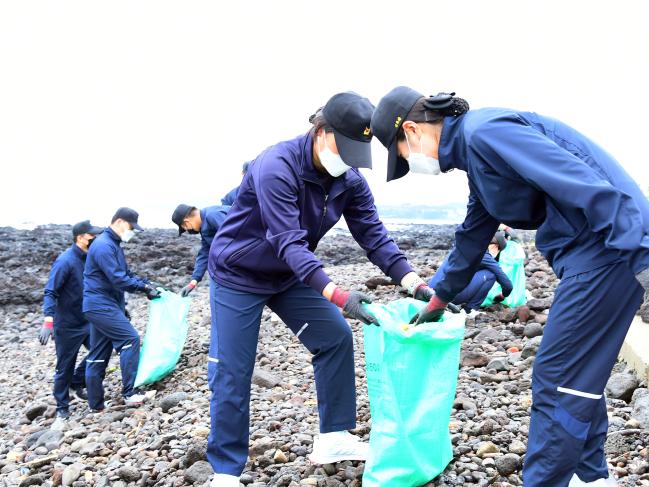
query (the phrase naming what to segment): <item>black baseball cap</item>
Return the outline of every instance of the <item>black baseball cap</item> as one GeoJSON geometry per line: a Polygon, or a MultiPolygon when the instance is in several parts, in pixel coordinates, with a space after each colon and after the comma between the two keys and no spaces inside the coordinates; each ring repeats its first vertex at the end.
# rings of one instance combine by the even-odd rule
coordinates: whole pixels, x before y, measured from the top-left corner
{"type": "Polygon", "coordinates": [[[333,95],[322,109],[322,113],[327,123],[333,130],[337,149],[345,164],[357,168],[372,168],[371,151],[371,144],[372,134],[370,123],[374,107],[369,100],[353,92],[344,92],[333,95]]]}
{"type": "Polygon", "coordinates": [[[121,219],[126,221],[132,225],[134,230],[144,231],[143,229],[138,223],[139,214],[134,210],[130,208],[124,207],[120,207],[116,212],[113,217],[111,221],[114,222],[118,219],[121,219]]]}
{"type": "Polygon", "coordinates": [[[172,220],[179,228],[179,236],[186,231],[182,227],[183,221],[196,207],[189,205],[181,204],[177,206],[172,215],[172,220]]]}
{"type": "Polygon", "coordinates": [[[418,100],[425,96],[409,87],[401,86],[393,89],[381,99],[372,116],[371,123],[371,129],[379,140],[388,150],[387,182],[402,177],[409,172],[408,161],[398,155],[397,142],[397,134],[408,114],[418,100]]]}
{"type": "Polygon", "coordinates": [[[87,234],[96,235],[100,234],[104,231],[103,228],[92,225],[89,220],[86,220],[75,224],[72,228],[73,237],[76,237],[80,235],[87,234]]]}

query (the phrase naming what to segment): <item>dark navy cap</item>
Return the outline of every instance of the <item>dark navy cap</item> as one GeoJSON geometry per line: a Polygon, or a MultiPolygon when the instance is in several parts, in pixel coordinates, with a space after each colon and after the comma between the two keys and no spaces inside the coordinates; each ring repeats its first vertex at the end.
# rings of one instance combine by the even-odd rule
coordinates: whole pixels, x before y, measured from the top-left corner
{"type": "Polygon", "coordinates": [[[80,235],[87,234],[96,235],[100,234],[104,231],[103,228],[92,225],[89,220],[76,223],[72,228],[73,237],[76,237],[80,235]]]}
{"type": "Polygon", "coordinates": [[[196,207],[189,205],[181,204],[177,206],[172,215],[172,220],[179,228],[179,236],[186,231],[182,227],[183,221],[196,207]]]}
{"type": "Polygon", "coordinates": [[[138,223],[139,214],[135,210],[126,207],[122,207],[117,210],[111,221],[113,222],[118,219],[124,220],[131,224],[135,230],[143,231],[143,229],[138,223]]]}
{"type": "Polygon", "coordinates": [[[321,111],[327,123],[333,130],[337,149],[340,156],[347,165],[357,168],[372,168],[371,151],[371,144],[372,134],[370,123],[374,107],[369,100],[353,92],[344,92],[332,96],[321,111]]]}
{"type": "Polygon", "coordinates": [[[372,116],[371,123],[371,129],[379,140],[388,150],[387,182],[402,177],[409,172],[409,166],[407,160],[399,156],[397,145],[397,134],[408,114],[418,100],[425,96],[409,87],[401,86],[392,90],[381,99],[372,116]]]}

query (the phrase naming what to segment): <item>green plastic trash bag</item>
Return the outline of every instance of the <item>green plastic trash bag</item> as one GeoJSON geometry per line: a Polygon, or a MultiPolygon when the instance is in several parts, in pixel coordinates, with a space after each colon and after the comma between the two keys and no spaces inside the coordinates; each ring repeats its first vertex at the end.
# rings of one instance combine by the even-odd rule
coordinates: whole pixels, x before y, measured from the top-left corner
{"type": "Polygon", "coordinates": [[[140,356],[137,374],[135,382],[135,387],[156,382],[169,374],[174,370],[183,349],[188,330],[187,317],[191,301],[189,297],[184,298],[177,294],[161,289],[161,297],[149,302],[149,320],[147,325],[140,356]]]}
{"type": "Polygon", "coordinates": [[[370,436],[370,452],[365,466],[363,487],[413,487],[423,485],[442,473],[453,457],[449,428],[450,415],[455,395],[459,367],[461,342],[464,335],[465,313],[453,314],[446,312],[440,322],[423,324],[416,327],[408,324],[410,318],[426,304],[412,299],[400,299],[386,305],[376,304],[367,305],[368,310],[378,319],[380,326],[368,325],[364,327],[364,345],[372,425],[370,436]]]}
{"type": "MultiPolygon", "coordinates": [[[[499,263],[503,271],[508,277],[513,285],[513,291],[502,303],[509,307],[516,307],[524,305],[527,301],[526,290],[526,278],[524,266],[525,262],[525,252],[522,246],[517,242],[510,240],[505,248],[500,252],[499,263]]],[[[500,284],[496,282],[489,292],[481,307],[492,305],[494,298],[502,292],[500,284]]]]}

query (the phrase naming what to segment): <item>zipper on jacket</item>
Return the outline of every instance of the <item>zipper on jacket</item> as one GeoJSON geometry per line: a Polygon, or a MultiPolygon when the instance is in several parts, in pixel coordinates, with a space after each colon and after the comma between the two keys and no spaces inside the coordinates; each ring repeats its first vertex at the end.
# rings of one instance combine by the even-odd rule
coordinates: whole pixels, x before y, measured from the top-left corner
{"type": "Polygon", "coordinates": [[[322,227],[324,223],[325,218],[327,214],[327,205],[329,194],[325,192],[324,197],[324,205],[317,237],[317,238],[321,238],[322,227]]]}

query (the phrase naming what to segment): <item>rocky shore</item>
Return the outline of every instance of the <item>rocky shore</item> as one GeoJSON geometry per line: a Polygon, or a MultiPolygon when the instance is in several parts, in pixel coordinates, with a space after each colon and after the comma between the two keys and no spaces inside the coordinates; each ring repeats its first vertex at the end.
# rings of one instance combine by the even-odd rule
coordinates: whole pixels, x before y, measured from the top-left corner
{"type": "MultiPolygon", "coordinates": [[[[156,395],[140,409],[126,409],[120,397],[119,361],[113,356],[105,384],[110,407],[103,414],[87,417],[85,403],[73,402],[69,427],[63,432],[49,430],[55,413],[51,391],[55,359],[53,343],[43,348],[36,339],[42,318],[42,292],[52,260],[71,243],[69,226],[47,226],[28,231],[0,227],[0,486],[56,485],[87,486],[162,486],[207,485],[211,469],[204,456],[209,426],[209,390],[206,379],[207,347],[210,330],[208,286],[203,282],[193,295],[188,339],[176,372],[147,389],[156,395]]],[[[558,280],[526,235],[528,290],[533,299],[517,310],[495,305],[467,322],[457,393],[450,425],[455,457],[445,472],[427,486],[520,486],[529,422],[531,371],[558,280]]],[[[317,467],[306,460],[318,428],[315,388],[309,354],[275,315],[266,310],[263,315],[251,404],[251,459],[240,481],[247,486],[361,486],[363,462],[345,462],[317,467]]],[[[619,362],[607,389],[610,425],[606,446],[611,468],[623,486],[649,485],[649,389],[619,362]]],[[[188,282],[199,238],[179,237],[174,230],[148,230],[124,247],[132,270],[176,291],[188,282]]],[[[371,294],[380,303],[405,296],[370,263],[348,234],[340,231],[324,239],[317,252],[336,283],[371,294]]],[[[432,275],[453,242],[453,226],[415,226],[392,234],[423,278],[432,275]]],[[[356,344],[358,423],[355,433],[367,441],[371,426],[364,367],[361,323],[351,322],[356,344]]],[[[139,295],[131,297],[129,306],[135,327],[144,332],[147,316],[147,300],[139,295]]]]}

